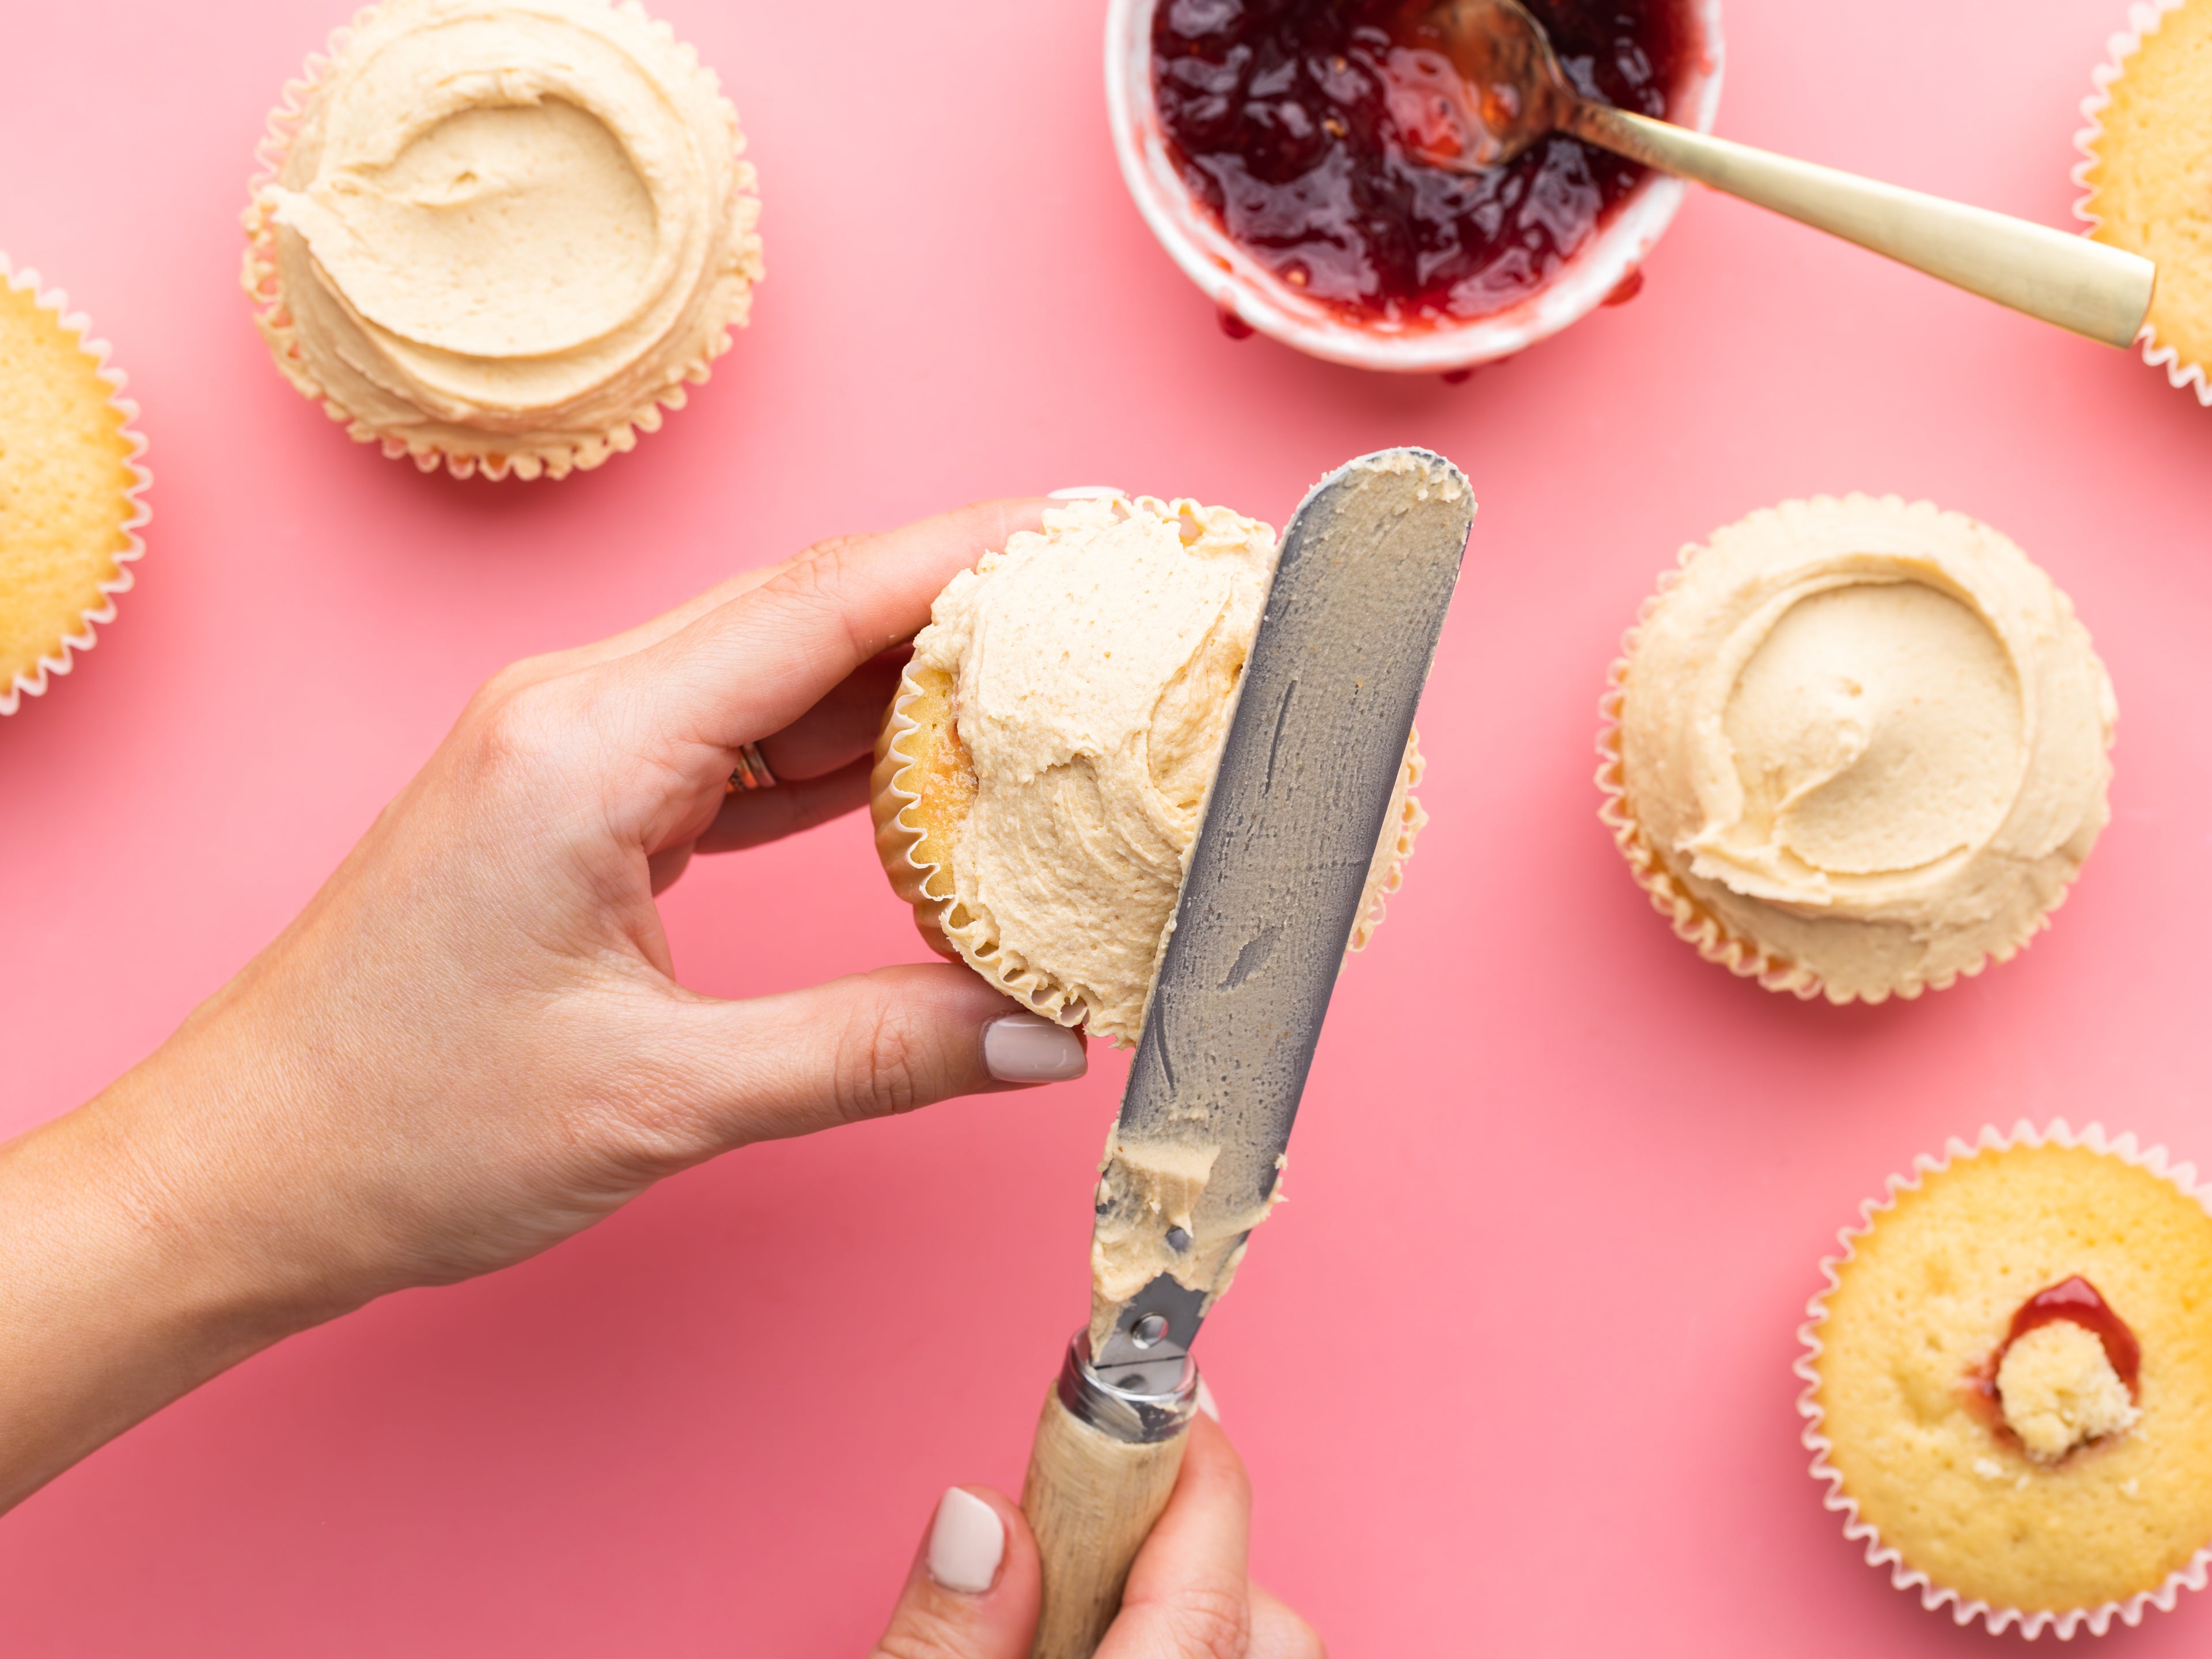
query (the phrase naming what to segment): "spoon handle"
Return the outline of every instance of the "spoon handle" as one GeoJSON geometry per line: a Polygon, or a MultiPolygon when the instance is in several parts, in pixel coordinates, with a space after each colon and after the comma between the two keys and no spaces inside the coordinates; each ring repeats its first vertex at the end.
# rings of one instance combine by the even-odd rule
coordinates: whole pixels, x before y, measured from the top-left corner
{"type": "Polygon", "coordinates": [[[2086,237],[1771,153],[1615,108],[1583,102],[1565,124],[1576,135],[1631,159],[1696,181],[1804,222],[1997,302],[2111,345],[2125,348],[2136,339],[2148,310],[2156,272],[2152,261],[2086,237]]]}

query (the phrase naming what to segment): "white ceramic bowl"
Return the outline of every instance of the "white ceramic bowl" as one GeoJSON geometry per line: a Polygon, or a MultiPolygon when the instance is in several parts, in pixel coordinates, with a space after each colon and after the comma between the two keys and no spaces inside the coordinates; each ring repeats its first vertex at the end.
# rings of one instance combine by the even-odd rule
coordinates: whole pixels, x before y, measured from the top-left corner
{"type": "MultiPolygon", "coordinates": [[[[1608,222],[1549,283],[1504,310],[1465,322],[1390,329],[1352,322],[1278,277],[1225,234],[1209,210],[1188,193],[1169,153],[1152,94],[1151,33],[1156,0],[1110,0],[1106,39],[1107,94],[1113,137],[1125,181],[1146,222],[1180,268],[1223,312],[1285,343],[1326,360],[1364,368],[1401,373],[1449,372],[1509,356],[1572,324],[1602,302],[1639,266],[1674,216],[1685,191],[1682,181],[1654,173],[1638,185],[1608,222]]],[[[1700,49],[1672,99],[1668,118],[1709,132],[1717,110],[1723,69],[1719,0],[1685,0],[1700,28],[1700,49]]]]}

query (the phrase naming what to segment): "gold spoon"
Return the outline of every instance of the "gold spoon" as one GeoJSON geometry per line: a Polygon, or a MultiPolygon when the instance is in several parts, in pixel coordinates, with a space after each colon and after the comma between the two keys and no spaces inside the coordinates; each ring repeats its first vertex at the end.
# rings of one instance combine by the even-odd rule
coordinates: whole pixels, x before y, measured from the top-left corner
{"type": "Polygon", "coordinates": [[[2108,344],[2125,348],[2136,340],[2148,313],[2156,273],[2152,261],[2079,235],[1753,149],[1586,99],[1567,82],[1543,27],[1517,0],[1416,0],[1412,14],[1419,46],[1398,59],[1415,74],[1390,89],[1411,153],[1437,167],[1470,173],[1505,164],[1546,134],[1561,131],[1627,158],[1701,183],[1826,231],[1976,294],[2108,344]]]}

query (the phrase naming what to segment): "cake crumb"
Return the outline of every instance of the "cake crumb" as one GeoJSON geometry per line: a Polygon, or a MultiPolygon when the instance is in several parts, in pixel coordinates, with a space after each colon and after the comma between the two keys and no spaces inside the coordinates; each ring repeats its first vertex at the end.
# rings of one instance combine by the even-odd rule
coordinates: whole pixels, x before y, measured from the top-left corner
{"type": "Polygon", "coordinates": [[[2085,1443],[2132,1429],[2140,1415],[2097,1334],[2069,1320],[2059,1320],[2027,1332],[2008,1347],[1995,1379],[2006,1425],[2018,1437],[2031,1460],[2041,1463],[2055,1462],[2085,1443]]]}

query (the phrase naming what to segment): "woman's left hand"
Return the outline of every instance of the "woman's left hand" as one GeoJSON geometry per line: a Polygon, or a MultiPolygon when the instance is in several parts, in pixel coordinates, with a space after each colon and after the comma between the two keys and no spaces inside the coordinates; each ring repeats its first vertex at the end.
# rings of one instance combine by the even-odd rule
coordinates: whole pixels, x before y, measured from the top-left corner
{"type": "Polygon", "coordinates": [[[981,504],[883,536],[841,539],[734,581],[629,635],[520,664],[495,676],[298,920],[147,1060],[92,1103],[0,1150],[0,1510],[137,1419],[268,1342],[398,1288],[461,1279],[522,1260],[605,1217],[661,1178],[739,1146],[914,1108],[951,1096],[1080,1074],[1079,1038],[1024,1013],[962,966],[898,966],[739,1003],[694,994],[678,982],[653,899],[696,854],[747,847],[854,809],[866,800],[873,737],[897,673],[882,653],[915,633],[950,577],[1036,519],[1041,501],[981,504]],[[731,794],[725,788],[745,743],[757,743],[779,787],[731,794]]]}

